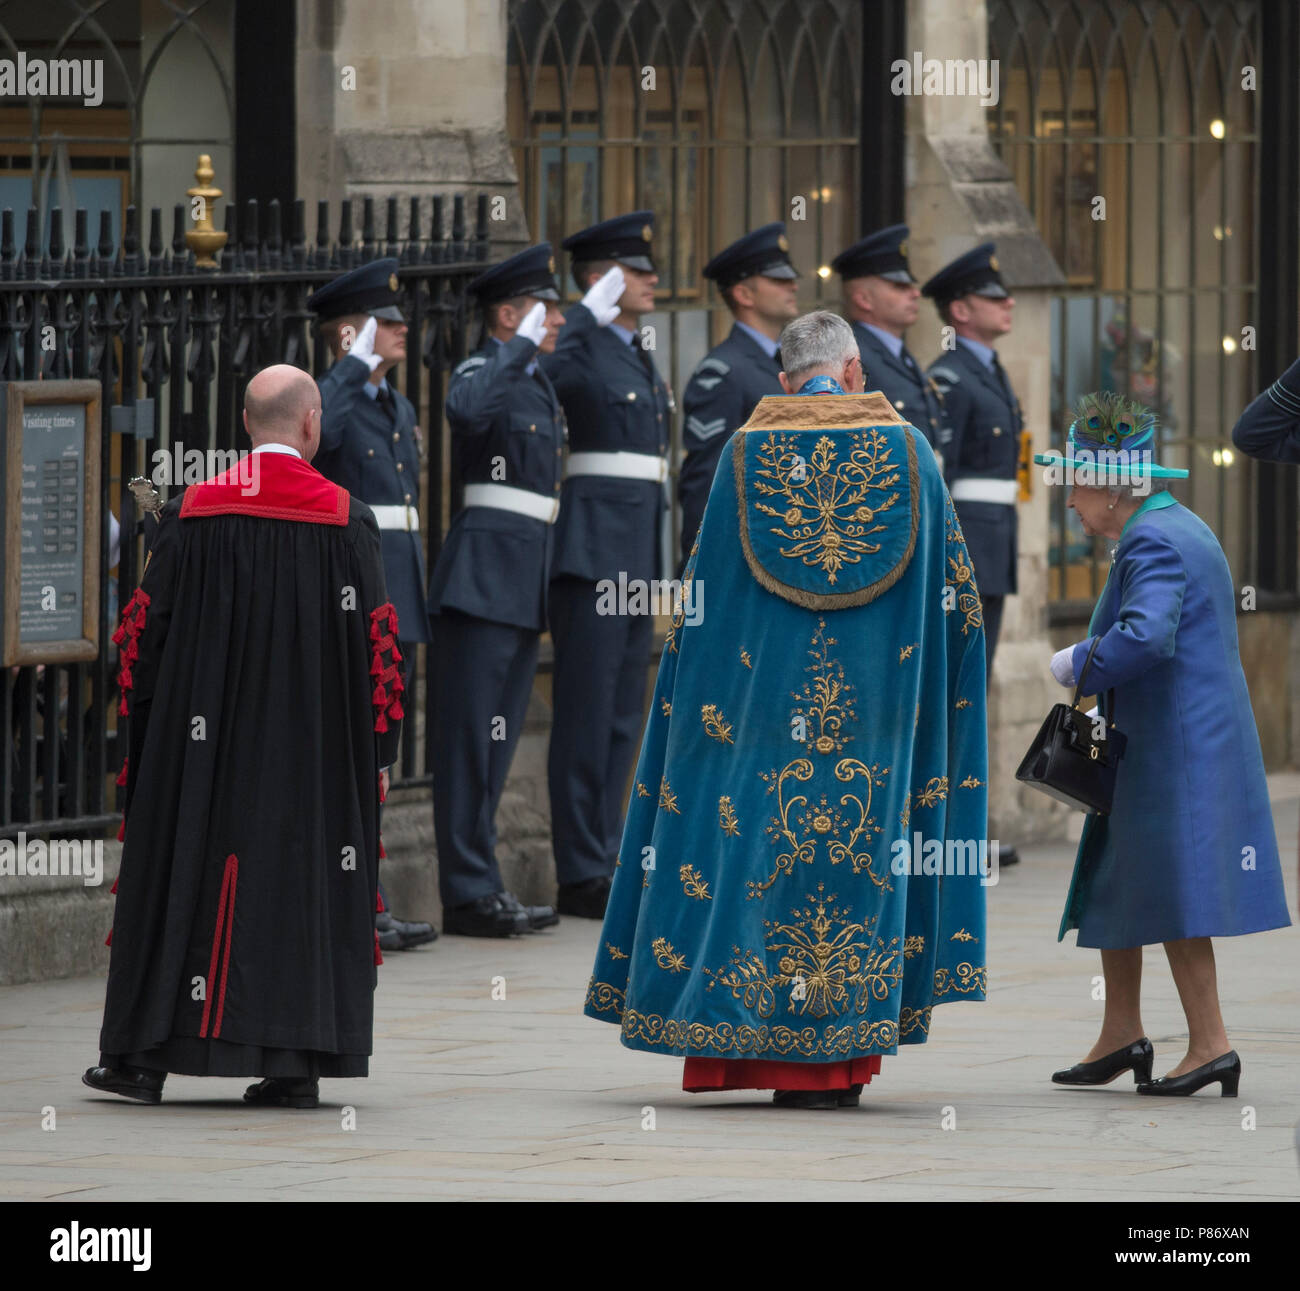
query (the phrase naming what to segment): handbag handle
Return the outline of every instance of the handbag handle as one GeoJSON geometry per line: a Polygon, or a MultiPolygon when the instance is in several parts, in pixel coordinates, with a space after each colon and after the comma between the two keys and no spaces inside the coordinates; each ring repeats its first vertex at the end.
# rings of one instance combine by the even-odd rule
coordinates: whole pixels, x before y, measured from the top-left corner
{"type": "MultiPolygon", "coordinates": [[[[1081,697],[1084,692],[1084,682],[1094,655],[1100,643],[1101,639],[1100,634],[1094,637],[1077,682],[1071,706],[1077,709],[1081,697]]],[[[1113,688],[1105,692],[1105,715],[1111,725],[1116,725],[1114,692],[1113,688]]]]}

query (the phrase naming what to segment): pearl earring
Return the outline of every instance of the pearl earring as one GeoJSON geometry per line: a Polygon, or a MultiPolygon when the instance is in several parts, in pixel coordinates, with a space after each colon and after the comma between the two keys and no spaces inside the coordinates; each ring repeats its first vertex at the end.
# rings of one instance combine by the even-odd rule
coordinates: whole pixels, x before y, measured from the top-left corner
{"type": "Polygon", "coordinates": [[[1108,509],[1113,510],[1116,504],[1114,500],[1108,505],[1108,509]]]}

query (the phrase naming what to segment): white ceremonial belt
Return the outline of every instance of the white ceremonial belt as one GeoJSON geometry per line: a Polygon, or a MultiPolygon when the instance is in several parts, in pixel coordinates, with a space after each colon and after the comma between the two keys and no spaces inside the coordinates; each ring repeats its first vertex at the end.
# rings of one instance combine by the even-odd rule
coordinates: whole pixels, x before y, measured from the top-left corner
{"type": "Polygon", "coordinates": [[[370,505],[378,526],[381,529],[419,532],[419,516],[415,507],[407,504],[399,505],[370,505]]]}
{"type": "Polygon", "coordinates": [[[965,478],[953,481],[950,487],[950,494],[954,501],[966,501],[1013,505],[1018,501],[1019,483],[1015,480],[965,478]]]}
{"type": "Polygon", "coordinates": [[[464,489],[464,506],[479,506],[505,510],[543,521],[548,524],[554,524],[559,516],[559,499],[522,489],[491,483],[467,484],[464,489]]]}
{"type": "Polygon", "coordinates": [[[568,459],[566,477],[590,475],[664,482],[668,476],[668,463],[666,457],[632,452],[572,452],[568,459]]]}

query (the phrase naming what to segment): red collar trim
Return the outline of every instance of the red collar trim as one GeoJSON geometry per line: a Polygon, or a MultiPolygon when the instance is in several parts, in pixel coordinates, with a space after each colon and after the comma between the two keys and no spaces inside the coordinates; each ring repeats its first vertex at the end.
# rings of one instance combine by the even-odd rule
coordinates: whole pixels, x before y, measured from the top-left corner
{"type": "Polygon", "coordinates": [[[318,471],[298,457],[277,453],[260,453],[241,459],[240,465],[186,491],[180,514],[182,518],[235,514],[344,527],[348,523],[351,499],[347,491],[325,479],[318,471]]]}

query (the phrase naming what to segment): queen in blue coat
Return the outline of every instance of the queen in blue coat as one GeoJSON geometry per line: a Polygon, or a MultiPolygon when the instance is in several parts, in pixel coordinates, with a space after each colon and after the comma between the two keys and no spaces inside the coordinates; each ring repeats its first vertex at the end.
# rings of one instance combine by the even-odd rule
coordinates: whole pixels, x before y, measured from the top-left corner
{"type": "Polygon", "coordinates": [[[1127,736],[1110,816],[1090,815],[1086,820],[1058,937],[1077,927],[1077,945],[1100,948],[1106,987],[1105,1012],[1100,1038],[1084,1061],[1052,1077],[1060,1085],[1102,1085],[1133,1069],[1139,1094],[1183,1095],[1217,1082],[1224,1096],[1236,1096],[1241,1064],[1228,1042],[1219,1008],[1212,939],[1288,926],[1289,922],[1260,745],[1238,649],[1235,591],[1227,560],[1211,528],[1164,490],[1163,480],[1188,474],[1153,463],[1154,427],[1152,415],[1116,395],[1086,396],[1071,427],[1066,458],[1039,455],[1054,482],[1072,483],[1069,504],[1088,533],[1117,541],[1109,576],[1092,616],[1087,638],[1058,653],[1051,663],[1056,680],[1073,687],[1097,644],[1081,689],[1100,696],[1103,715],[1127,736]],[[1163,943],[1188,1022],[1188,1052],[1163,1078],[1151,1080],[1153,1051],[1140,1019],[1142,946],[1163,943]]]}

